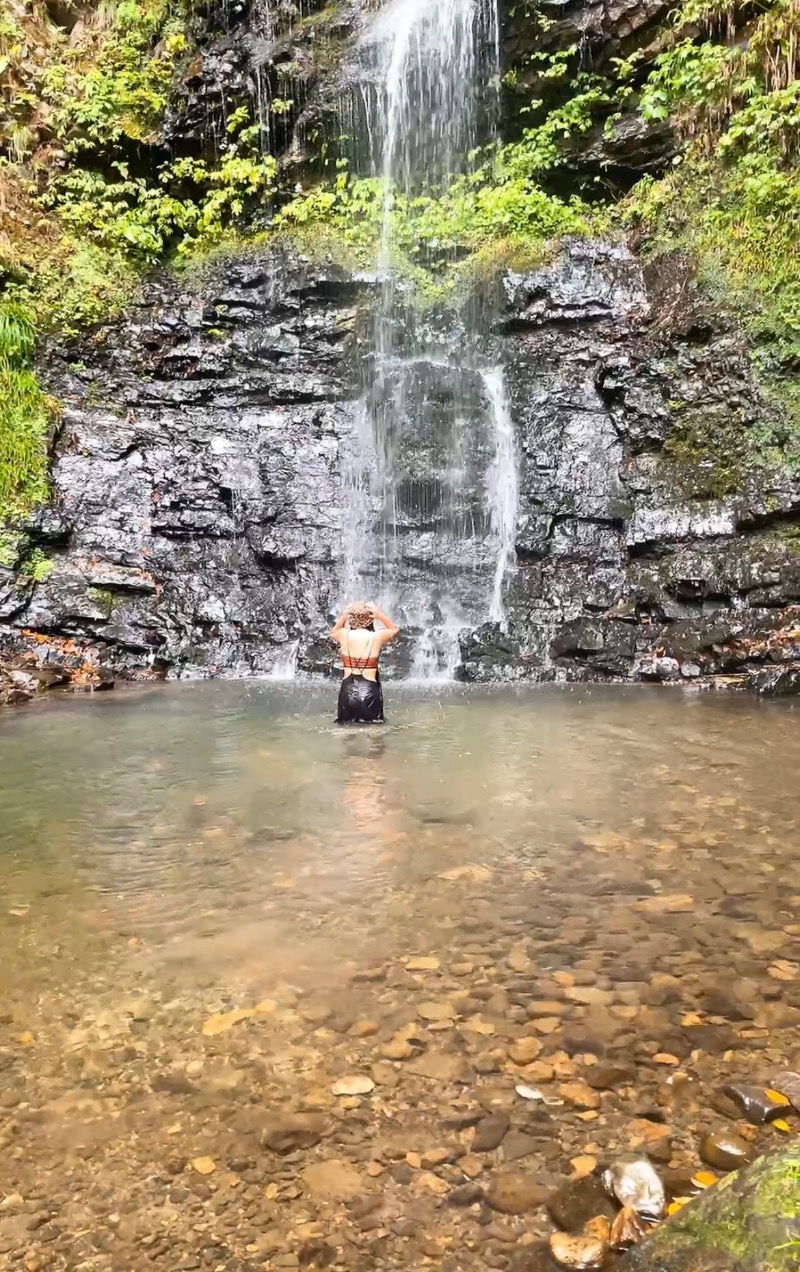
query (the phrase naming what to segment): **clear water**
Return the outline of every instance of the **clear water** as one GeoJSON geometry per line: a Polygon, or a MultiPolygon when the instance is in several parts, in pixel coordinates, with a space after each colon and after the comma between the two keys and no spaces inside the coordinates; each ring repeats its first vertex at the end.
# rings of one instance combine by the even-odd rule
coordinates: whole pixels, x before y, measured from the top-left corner
{"type": "MultiPolygon", "coordinates": [[[[720,1085],[735,1078],[763,1081],[794,1063],[800,988],[796,779],[800,766],[800,713],[742,698],[595,687],[517,692],[387,686],[388,726],[340,731],[331,723],[336,686],[250,682],[178,685],[34,707],[0,719],[0,1201],[0,1253],[31,1268],[111,1261],[116,1268],[232,1266],[278,1257],[308,1263],[313,1240],[338,1248],[343,1266],[418,1267],[440,1243],[463,1268],[484,1268],[549,1228],[543,1209],[507,1218],[441,1202],[473,1172],[484,1189],[508,1163],[506,1146],[464,1158],[473,1134],[447,1122],[454,1107],[506,1108],[515,1134],[535,1126],[519,1168],[547,1188],[570,1176],[575,1157],[612,1158],[648,1130],[670,1135],[661,1170],[696,1171],[699,1134],[732,1126],[711,1102],[720,1085]],[[285,1158],[266,1150],[262,1136],[271,1119],[321,1109],[322,1140],[285,1158]],[[599,1063],[621,1064],[625,1073],[584,1121],[561,1084],[582,1080],[599,1063]],[[360,1212],[319,1197],[307,1169],[331,1161],[368,1200],[360,1212]],[[508,1049],[531,1032],[538,1000],[549,1014],[532,1074],[508,1049]],[[521,1079],[562,1095],[563,1103],[535,1116],[514,1091],[521,1079]],[[339,1100],[330,1088],[352,1073],[377,1082],[366,1096],[339,1100]],[[382,1051],[399,1030],[414,1034],[413,1060],[387,1061],[382,1051]],[[729,1020],[714,990],[738,994],[746,1014],[729,1020]],[[246,1017],[204,1034],[206,1022],[235,1009],[246,1017]],[[445,1146],[448,1154],[422,1169],[419,1155],[445,1146]],[[419,1063],[446,1066],[438,1078],[419,1073],[419,1063]]],[[[776,1144],[780,1131],[745,1126],[757,1149],[776,1144]]]]}
{"type": "MultiPolygon", "coordinates": [[[[269,982],[262,925],[293,934],[289,963],[295,976],[317,944],[325,951],[319,974],[336,980],[345,969],[334,951],[346,939],[345,963],[394,954],[414,929],[417,944],[436,939],[437,874],[467,861],[498,871],[489,890],[503,903],[535,903],[542,889],[559,891],[559,913],[580,916],[587,946],[568,955],[573,961],[602,946],[606,894],[649,880],[658,891],[700,891],[699,904],[713,928],[715,904],[734,877],[748,882],[759,921],[780,932],[786,907],[773,899],[800,890],[800,867],[793,858],[800,734],[798,712],[755,705],[748,700],[597,687],[485,693],[438,685],[425,692],[394,683],[386,687],[388,727],[343,731],[332,724],[336,686],[261,684],[178,685],[97,698],[89,704],[59,703],[1,720],[0,731],[0,894],[9,906],[31,906],[23,929],[6,921],[0,959],[7,987],[15,987],[29,957],[43,958],[50,990],[58,990],[62,970],[53,948],[74,939],[83,974],[103,972],[80,945],[87,930],[107,934],[128,978],[141,974],[140,956],[117,938],[147,932],[156,980],[191,951],[180,978],[229,992],[253,975],[269,982]]],[[[675,957],[685,958],[695,937],[686,932],[675,957]]]]}

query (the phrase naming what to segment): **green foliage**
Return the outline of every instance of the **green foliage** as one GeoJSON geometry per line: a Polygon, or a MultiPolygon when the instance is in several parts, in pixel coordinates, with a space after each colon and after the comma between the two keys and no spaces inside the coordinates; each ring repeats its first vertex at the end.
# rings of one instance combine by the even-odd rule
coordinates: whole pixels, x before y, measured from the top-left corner
{"type": "Polygon", "coordinates": [[[17,560],[23,538],[21,533],[5,528],[0,523],[0,568],[10,568],[14,566],[17,560]]]}
{"type": "Polygon", "coordinates": [[[53,413],[53,403],[41,389],[30,367],[35,341],[34,326],[29,312],[17,302],[0,300],[0,524],[9,522],[22,515],[47,496],[47,437],[53,413]]]}
{"type": "Polygon", "coordinates": [[[492,258],[494,244],[513,245],[516,256],[537,255],[537,245],[570,234],[589,232],[588,207],[578,198],[563,199],[544,190],[541,179],[561,162],[564,144],[591,127],[597,107],[610,99],[597,77],[581,76],[576,94],[561,109],[550,112],[541,125],[527,129],[518,143],[485,149],[472,172],[458,176],[437,189],[424,190],[410,198],[395,190],[385,190],[382,182],[373,178],[351,178],[342,160],[335,183],[317,187],[285,204],[273,221],[274,230],[304,240],[322,226],[334,232],[344,252],[363,265],[373,262],[387,214],[394,267],[420,280],[420,270],[439,279],[458,275],[465,255],[480,257],[484,267],[492,258]]]}
{"type": "Polygon", "coordinates": [[[110,617],[114,604],[114,595],[112,591],[106,588],[92,587],[87,588],[87,596],[95,605],[104,610],[107,617],[110,617]]]}
{"type": "Polygon", "coordinates": [[[19,569],[20,579],[24,582],[42,582],[51,574],[55,563],[53,559],[49,557],[39,548],[33,548],[26,555],[19,569]]]}
{"type": "Polygon", "coordinates": [[[83,48],[66,49],[62,59],[47,69],[42,82],[42,98],[51,108],[54,127],[65,140],[68,153],[107,148],[124,137],[137,141],[149,139],[161,119],[178,61],[188,46],[183,28],[184,6],[165,0],[122,0],[111,7],[112,20],[87,67],[83,48]]]}
{"type": "Polygon", "coordinates": [[[698,41],[681,37],[658,57],[641,93],[640,108],[646,119],[670,118],[684,140],[673,172],[660,181],[642,181],[620,209],[624,221],[646,229],[651,253],[680,248],[696,260],[701,282],[715,302],[734,311],[753,340],[754,358],[768,388],[794,433],[786,448],[800,460],[800,397],[795,371],[800,362],[800,27],[800,7],[795,0],[779,0],[766,6],[753,22],[745,13],[746,38],[737,33],[737,9],[732,5],[689,0],[675,22],[679,31],[692,23],[704,24],[710,37],[698,41]]]}
{"type": "Polygon", "coordinates": [[[0,287],[4,276],[28,305],[42,328],[72,335],[115,313],[131,295],[140,270],[174,254],[210,249],[240,223],[256,220],[274,191],[277,166],[273,157],[262,153],[262,135],[248,104],[231,111],[217,161],[188,158],[168,161],[156,137],[172,91],[192,56],[191,23],[194,0],[89,0],[70,39],[50,23],[42,0],[28,0],[30,11],[23,20],[4,18],[0,25],[0,88],[6,90],[0,104],[0,178],[18,205],[2,223],[3,197],[0,193],[0,287]],[[53,138],[42,153],[35,146],[53,138]],[[24,129],[32,135],[23,146],[24,129]]]}

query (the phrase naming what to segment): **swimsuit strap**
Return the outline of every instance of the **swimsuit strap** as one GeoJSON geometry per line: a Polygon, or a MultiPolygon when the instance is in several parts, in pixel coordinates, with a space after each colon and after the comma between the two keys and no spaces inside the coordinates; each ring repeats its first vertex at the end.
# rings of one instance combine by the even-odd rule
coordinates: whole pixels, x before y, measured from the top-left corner
{"type": "MultiPolygon", "coordinates": [[[[343,664],[346,657],[350,666],[346,669],[353,670],[360,670],[373,669],[370,665],[372,658],[372,650],[375,638],[375,633],[372,633],[369,650],[367,656],[355,657],[350,653],[349,649],[343,649],[343,664]]],[[[375,669],[377,669],[377,658],[375,661],[375,669]]],[[[346,633],[349,630],[345,629],[346,633]]],[[[349,638],[347,643],[349,644],[349,638]]]]}

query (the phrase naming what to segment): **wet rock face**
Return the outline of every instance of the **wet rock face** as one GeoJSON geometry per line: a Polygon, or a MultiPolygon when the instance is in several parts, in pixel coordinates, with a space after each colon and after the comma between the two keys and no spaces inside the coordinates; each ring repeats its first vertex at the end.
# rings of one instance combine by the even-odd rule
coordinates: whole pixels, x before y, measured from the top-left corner
{"type": "Polygon", "coordinates": [[[9,624],[77,639],[111,651],[115,664],[127,668],[243,673],[269,670],[277,650],[303,632],[323,629],[338,585],[336,566],[341,554],[341,497],[337,472],[339,435],[352,410],[351,368],[342,347],[359,289],[351,280],[285,272],[274,262],[263,267],[247,264],[226,267],[223,277],[202,297],[154,284],[147,302],[82,370],[67,369],[57,388],[67,407],[53,471],[55,503],[31,530],[53,564],[47,579],[33,586],[9,586],[3,616],[9,624]]]}
{"type": "MultiPolygon", "coordinates": [[[[67,404],[54,458],[52,504],[34,519],[17,561],[0,570],[0,632],[7,647],[35,644],[63,662],[90,660],[133,675],[265,673],[295,640],[302,668],[324,670],[331,658],[321,638],[342,588],[346,538],[343,453],[358,426],[360,327],[372,301],[373,282],[277,256],[230,262],[197,290],[156,278],[138,308],[100,344],[47,367],[53,391],[67,404]],[[34,547],[47,558],[47,570],[26,573],[24,556],[34,547]]],[[[722,494],[715,486],[713,461],[677,457],[673,442],[682,410],[759,426],[765,413],[748,372],[746,352],[729,332],[702,329],[694,319],[665,331],[660,301],[647,286],[638,263],[621,245],[575,243],[559,259],[529,276],[509,276],[486,354],[503,362],[514,424],[520,488],[516,563],[507,576],[508,628],[486,622],[462,633],[462,678],[620,678],[693,682],[707,674],[748,672],[768,694],[790,693],[799,683],[793,664],[800,654],[787,609],[800,598],[800,560],[792,535],[800,507],[800,492],[783,473],[762,466],[722,494]]],[[[454,596],[485,589],[495,562],[480,472],[488,440],[476,432],[476,473],[464,515],[480,529],[481,574],[471,562],[443,559],[432,515],[433,502],[397,496],[403,512],[399,591],[435,574],[454,596]]],[[[405,445],[409,488],[436,464],[436,409],[431,409],[428,435],[422,410],[405,445]]]]}
{"type": "Polygon", "coordinates": [[[464,676],[477,679],[558,671],[573,679],[627,676],[656,681],[691,681],[710,673],[758,673],[756,686],[773,695],[791,692],[797,680],[789,668],[800,654],[789,611],[800,595],[800,559],[792,538],[800,512],[800,486],[785,469],[744,462],[719,490],[719,459],[699,448],[690,454],[680,444],[687,421],[707,420],[709,435],[733,418],[743,439],[770,415],[750,377],[746,351],[733,332],[702,327],[692,311],[676,316],[673,303],[648,284],[634,258],[620,245],[575,243],[563,258],[531,275],[508,277],[499,327],[517,437],[521,495],[517,531],[517,567],[510,580],[508,631],[486,627],[463,637],[464,676]]]}

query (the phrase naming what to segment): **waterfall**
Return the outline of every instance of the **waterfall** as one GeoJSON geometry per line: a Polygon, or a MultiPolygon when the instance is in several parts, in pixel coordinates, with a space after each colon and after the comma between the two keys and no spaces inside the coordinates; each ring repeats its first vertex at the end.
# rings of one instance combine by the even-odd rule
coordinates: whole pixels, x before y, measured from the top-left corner
{"type": "Polygon", "coordinates": [[[419,194],[442,192],[453,178],[470,170],[479,146],[495,138],[499,57],[496,0],[390,0],[361,39],[359,101],[367,103],[366,139],[372,147],[369,171],[381,178],[381,227],[376,259],[378,286],[370,334],[370,351],[362,362],[363,391],[352,434],[343,445],[343,590],[347,597],[366,594],[394,613],[415,639],[412,675],[427,678],[450,677],[459,660],[458,631],[488,620],[503,621],[503,580],[513,556],[517,490],[512,427],[501,370],[485,361],[486,333],[471,332],[457,307],[445,315],[423,313],[397,265],[396,223],[403,201],[419,194]]]}
{"type": "Polygon", "coordinates": [[[269,680],[286,681],[296,678],[300,643],[299,638],[286,646],[277,654],[268,676],[269,680]]]}
{"type": "Polygon", "coordinates": [[[495,454],[487,475],[487,493],[492,528],[497,541],[497,555],[491,604],[489,612],[489,620],[501,623],[505,622],[505,609],[503,592],[506,573],[514,557],[517,507],[518,501],[518,486],[513,427],[506,392],[502,365],[482,373],[493,422],[495,441],[495,454]]]}

